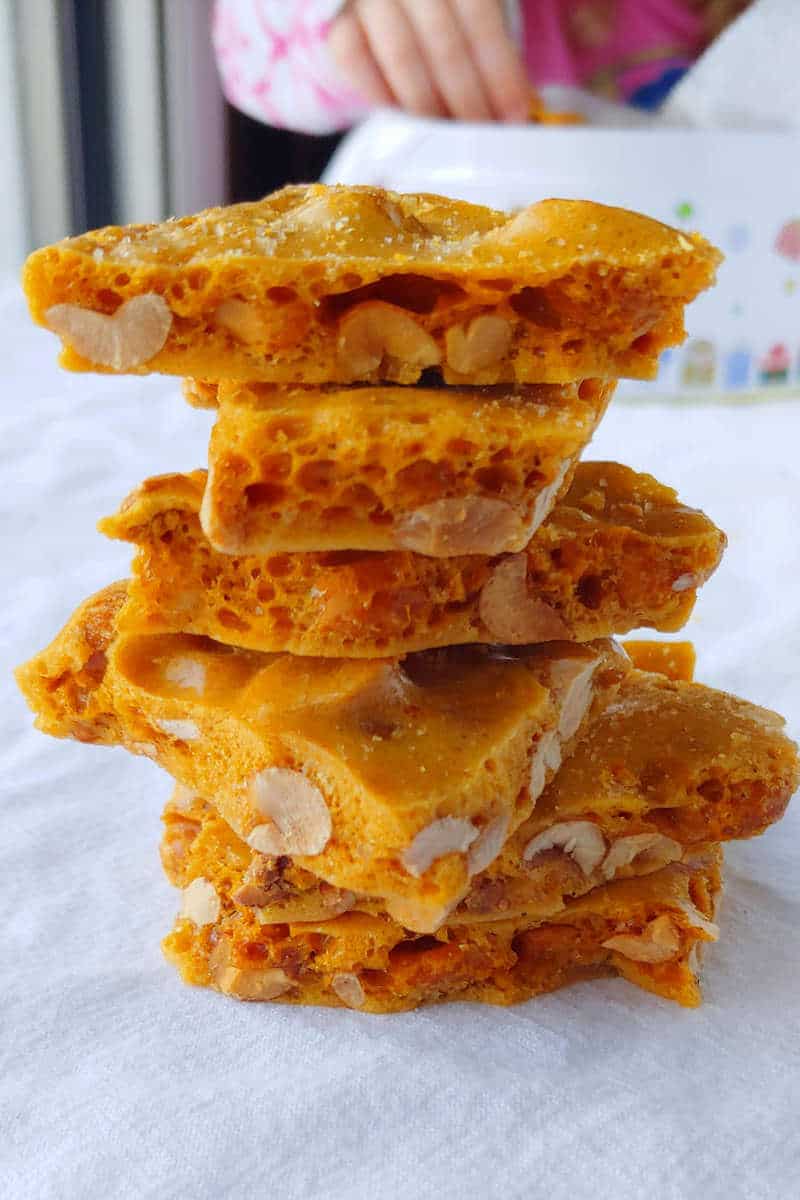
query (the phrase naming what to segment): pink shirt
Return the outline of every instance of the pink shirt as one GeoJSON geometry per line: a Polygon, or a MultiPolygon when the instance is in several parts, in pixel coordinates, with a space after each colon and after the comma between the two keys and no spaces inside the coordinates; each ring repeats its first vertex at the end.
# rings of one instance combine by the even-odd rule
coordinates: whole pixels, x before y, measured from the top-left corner
{"type": "Polygon", "coordinates": [[[666,0],[533,0],[522,5],[524,60],[532,81],[537,85],[560,84],[583,86],[613,100],[632,100],[641,89],[655,87],[661,78],[684,71],[701,52],[705,44],[702,21],[691,4],[666,0]]]}
{"type": "MultiPolygon", "coordinates": [[[[655,108],[671,85],[701,51],[704,44],[701,22],[689,0],[519,0],[522,36],[521,49],[532,84],[562,83],[588,87],[607,97],[655,108]]],[[[351,126],[368,112],[368,106],[355,94],[342,77],[327,48],[327,33],[343,2],[339,0],[215,0],[213,38],[223,88],[230,103],[264,123],[311,133],[326,133],[351,126]]]]}

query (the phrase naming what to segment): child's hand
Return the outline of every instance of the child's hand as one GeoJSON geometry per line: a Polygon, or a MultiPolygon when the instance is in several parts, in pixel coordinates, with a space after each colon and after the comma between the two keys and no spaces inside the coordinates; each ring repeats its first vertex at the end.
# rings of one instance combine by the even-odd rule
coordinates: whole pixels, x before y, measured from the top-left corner
{"type": "Polygon", "coordinates": [[[531,90],[515,45],[505,25],[502,0],[350,0],[331,28],[328,45],[352,87],[374,105],[395,105],[417,114],[481,121],[495,120],[526,121],[531,90]]]}

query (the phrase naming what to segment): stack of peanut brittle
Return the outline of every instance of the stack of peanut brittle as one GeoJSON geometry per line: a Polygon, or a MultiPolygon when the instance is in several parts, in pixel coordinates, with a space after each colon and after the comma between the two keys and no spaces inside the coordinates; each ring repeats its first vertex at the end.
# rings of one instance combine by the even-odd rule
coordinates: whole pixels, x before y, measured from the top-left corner
{"type": "Polygon", "coordinates": [[[103,229],[35,252],[24,281],[34,319],[61,335],[68,369],[182,375],[187,400],[217,413],[205,469],[146,479],[99,528],[135,546],[132,577],[86,600],[51,644],[17,673],[42,731],[148,755],[173,777],[162,845],[164,871],[182,893],[180,914],[163,947],[185,979],[239,998],[336,1005],[382,1013],[455,998],[509,1004],[587,977],[614,973],[683,1004],[698,1003],[698,953],[718,936],[714,916],[721,885],[721,841],[754,836],[780,817],[799,779],[796,752],[777,715],[691,681],[691,665],[679,645],[631,644],[630,656],[611,639],[636,628],[678,631],[724,551],[725,535],[666,486],[619,463],[580,461],[620,376],[653,378],[660,352],[683,338],[683,307],[712,282],[719,255],[708,243],[638,215],[585,202],[546,200],[512,215],[439,197],[320,185],[287,188],[263,200],[156,225],[103,229]]]}

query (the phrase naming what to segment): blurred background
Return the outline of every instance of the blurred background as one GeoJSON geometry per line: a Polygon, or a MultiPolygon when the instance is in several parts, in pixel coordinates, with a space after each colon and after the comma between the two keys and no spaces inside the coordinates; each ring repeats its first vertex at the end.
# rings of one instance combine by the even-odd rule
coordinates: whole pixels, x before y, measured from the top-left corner
{"type": "MultiPolygon", "coordinates": [[[[800,0],[724,0],[728,15],[747,10],[726,51],[701,71],[683,112],[609,102],[608,90],[571,92],[562,107],[582,106],[585,124],[551,125],[411,117],[398,106],[374,111],[348,135],[311,136],[271,126],[272,118],[304,128],[335,128],[336,120],[304,124],[303,92],[324,99],[326,88],[352,84],[348,71],[314,76],[305,48],[286,56],[283,45],[297,34],[317,36],[320,18],[337,12],[335,0],[284,0],[235,7],[242,25],[227,19],[235,6],[217,5],[216,41],[228,92],[261,121],[225,102],[212,43],[213,0],[0,0],[0,182],[5,207],[0,229],[0,274],[15,275],[28,250],[91,227],[165,218],[218,204],[257,198],[287,183],[317,180],[339,148],[325,179],[348,183],[376,183],[402,191],[432,191],[509,209],[542,196],[580,197],[639,210],[685,230],[699,229],[727,255],[717,287],[692,306],[689,340],[676,352],[665,354],[657,385],[622,384],[621,393],[702,396],[712,390],[744,396],[759,388],[797,390],[800,385],[800,163],[796,59],[790,46],[800,43],[800,0]],[[239,88],[236,55],[246,45],[257,48],[257,87],[239,88]],[[274,109],[275,87],[282,84],[289,99],[274,109]]],[[[560,9],[566,22],[581,8],[563,2],[560,9]]],[[[711,11],[717,0],[690,1],[711,11]]]]}
{"type": "Polygon", "coordinates": [[[4,218],[0,225],[0,270],[16,269],[30,248],[82,230],[107,224],[154,220],[220,203],[260,196],[284,183],[318,178],[340,137],[313,137],[270,128],[233,109],[222,96],[210,38],[212,0],[0,0],[0,186],[4,200],[4,218]]]}

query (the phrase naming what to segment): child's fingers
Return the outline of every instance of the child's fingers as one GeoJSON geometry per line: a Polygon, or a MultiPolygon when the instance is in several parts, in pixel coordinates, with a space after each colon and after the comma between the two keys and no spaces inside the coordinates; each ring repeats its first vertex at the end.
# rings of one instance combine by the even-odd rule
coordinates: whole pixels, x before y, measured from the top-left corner
{"type": "Polygon", "coordinates": [[[395,0],[356,0],[352,10],[359,20],[376,62],[397,103],[409,111],[422,115],[444,115],[445,110],[412,26],[401,5],[395,0]]]}
{"type": "Polygon", "coordinates": [[[376,62],[359,20],[349,7],[332,24],[328,38],[328,44],[333,56],[353,90],[371,104],[387,106],[394,104],[394,98],[376,62]]]}
{"type": "Polygon", "coordinates": [[[448,115],[467,120],[524,120],[527,116],[530,89],[518,54],[504,23],[501,0],[351,0],[332,26],[328,44],[351,85],[372,104],[396,104],[412,112],[432,116],[448,115]]]}
{"type": "Polygon", "coordinates": [[[523,121],[527,120],[531,88],[517,48],[506,26],[502,4],[497,0],[449,0],[459,20],[494,114],[499,119],[523,121]]]}
{"type": "Polygon", "coordinates": [[[460,119],[480,121],[491,120],[493,113],[471,51],[458,19],[448,0],[403,0],[406,13],[415,32],[430,73],[449,115],[460,119]]]}

